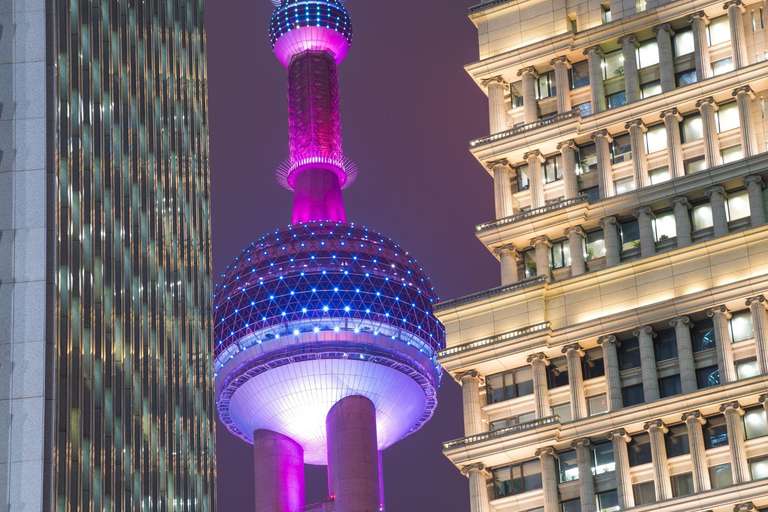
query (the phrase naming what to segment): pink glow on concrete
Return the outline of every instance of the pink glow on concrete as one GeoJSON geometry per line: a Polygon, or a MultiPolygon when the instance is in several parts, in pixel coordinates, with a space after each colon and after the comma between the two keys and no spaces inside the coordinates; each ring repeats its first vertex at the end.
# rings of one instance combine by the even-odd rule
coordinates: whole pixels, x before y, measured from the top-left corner
{"type": "Polygon", "coordinates": [[[268,430],[255,430],[254,435],[254,455],[256,512],[293,511],[301,510],[305,504],[305,491],[303,451],[300,445],[293,440],[279,433],[268,430]]]}
{"type": "Polygon", "coordinates": [[[329,490],[335,498],[335,511],[340,512],[377,512],[381,503],[380,486],[379,452],[377,447],[376,418],[376,410],[374,404],[367,398],[360,396],[349,396],[336,403],[329,411],[326,421],[328,444],[329,490]]]}
{"type": "Polygon", "coordinates": [[[379,485],[380,507],[380,511],[383,512],[385,509],[384,503],[385,503],[384,485],[383,466],[383,459],[382,455],[383,453],[380,449],[378,452],[379,478],[379,485]]]}
{"type": "Polygon", "coordinates": [[[297,224],[315,221],[323,221],[346,222],[346,217],[338,175],[333,170],[320,168],[310,168],[297,173],[294,183],[294,199],[292,223],[297,224]]]}
{"type": "Polygon", "coordinates": [[[308,50],[326,51],[332,56],[337,64],[341,63],[346,56],[350,46],[345,36],[333,29],[323,27],[307,26],[291,30],[283,35],[275,42],[274,53],[278,59],[285,67],[289,67],[294,56],[308,50]]]}

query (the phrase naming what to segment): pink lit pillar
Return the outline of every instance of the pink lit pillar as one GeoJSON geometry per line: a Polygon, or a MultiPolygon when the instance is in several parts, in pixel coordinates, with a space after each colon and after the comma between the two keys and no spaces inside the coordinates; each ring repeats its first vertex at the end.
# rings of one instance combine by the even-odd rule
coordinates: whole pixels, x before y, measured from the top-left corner
{"type": "Polygon", "coordinates": [[[346,222],[346,218],[338,175],[334,171],[320,168],[310,168],[298,172],[294,187],[294,200],[292,222],[294,224],[316,221],[325,221],[346,222]]]}
{"type": "Polygon", "coordinates": [[[330,410],[326,419],[328,460],[329,488],[335,499],[335,512],[377,512],[381,507],[379,454],[377,442],[375,405],[367,398],[360,396],[349,396],[336,403],[330,410]]]}
{"type": "Polygon", "coordinates": [[[254,432],[254,455],[256,512],[293,511],[299,510],[305,506],[305,492],[303,450],[301,446],[293,440],[279,433],[273,431],[260,429],[254,432]]]}

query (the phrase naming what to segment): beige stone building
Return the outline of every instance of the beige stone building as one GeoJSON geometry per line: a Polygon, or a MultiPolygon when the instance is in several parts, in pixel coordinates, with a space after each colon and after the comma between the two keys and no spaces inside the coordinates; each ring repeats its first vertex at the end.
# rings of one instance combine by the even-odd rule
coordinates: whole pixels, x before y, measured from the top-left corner
{"type": "Polygon", "coordinates": [[[447,328],[447,347],[438,360],[463,387],[465,438],[444,443],[444,453],[469,480],[472,512],[675,511],[768,511],[768,435],[765,406],[768,401],[768,233],[765,184],[768,180],[768,56],[766,3],[745,0],[601,1],[597,0],[493,0],[469,9],[479,33],[480,60],[465,67],[489,99],[490,135],[471,142],[471,151],[495,182],[496,220],[477,226],[476,235],[501,262],[501,287],[442,303],[436,312],[447,328]]]}

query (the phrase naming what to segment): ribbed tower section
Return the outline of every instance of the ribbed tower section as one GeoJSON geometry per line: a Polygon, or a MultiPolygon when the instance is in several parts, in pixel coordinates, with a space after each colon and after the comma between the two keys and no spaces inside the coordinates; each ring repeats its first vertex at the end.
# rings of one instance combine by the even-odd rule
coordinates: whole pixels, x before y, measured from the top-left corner
{"type": "Polygon", "coordinates": [[[356,168],[343,156],[339,114],[337,67],[348,51],[353,29],[348,14],[337,0],[284,0],[275,8],[269,32],[276,56],[288,69],[290,156],[277,173],[279,183],[294,192],[293,223],[249,245],[223,275],[214,295],[216,334],[215,365],[219,417],[232,433],[254,445],[256,512],[297,512],[304,509],[304,464],[328,465],[330,510],[337,512],[371,512],[384,510],[381,471],[381,451],[422,427],[433,414],[442,371],[435,358],[445,344],[444,328],[431,312],[436,298],[428,277],[408,253],[378,232],[347,223],[340,191],[354,180],[356,168]]]}

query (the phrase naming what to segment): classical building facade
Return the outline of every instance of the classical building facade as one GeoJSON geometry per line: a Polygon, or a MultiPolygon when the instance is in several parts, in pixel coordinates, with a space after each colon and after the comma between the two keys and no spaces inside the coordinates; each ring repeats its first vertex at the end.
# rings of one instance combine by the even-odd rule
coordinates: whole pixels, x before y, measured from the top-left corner
{"type": "Polygon", "coordinates": [[[444,443],[444,453],[469,480],[473,512],[503,511],[552,512],[637,510],[724,512],[768,509],[768,432],[765,407],[768,400],[768,226],[766,222],[768,52],[765,2],[705,1],[534,2],[495,0],[470,8],[470,18],[479,31],[480,60],[465,67],[489,99],[490,135],[470,142],[471,151],[494,180],[496,219],[476,227],[476,235],[501,262],[501,287],[439,304],[435,312],[447,329],[447,346],[438,360],[463,387],[465,438],[444,443]]]}

